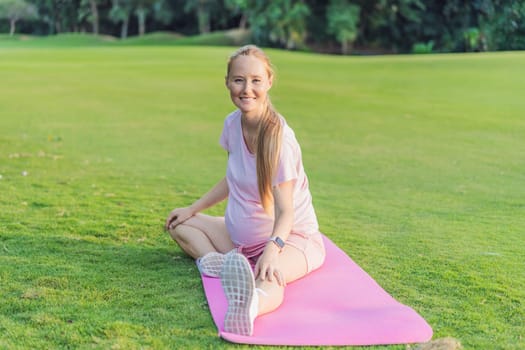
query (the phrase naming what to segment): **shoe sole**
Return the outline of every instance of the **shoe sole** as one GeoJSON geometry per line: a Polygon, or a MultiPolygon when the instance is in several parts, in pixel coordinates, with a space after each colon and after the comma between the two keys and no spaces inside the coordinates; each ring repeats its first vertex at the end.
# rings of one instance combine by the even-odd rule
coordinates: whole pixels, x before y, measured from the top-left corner
{"type": "Polygon", "coordinates": [[[207,276],[216,278],[220,276],[220,273],[224,264],[225,254],[213,252],[207,254],[200,258],[197,264],[199,271],[203,274],[207,276]]]}
{"type": "Polygon", "coordinates": [[[228,310],[225,317],[224,331],[231,333],[249,336],[253,334],[253,322],[256,315],[250,315],[250,309],[255,292],[255,282],[253,273],[250,265],[247,259],[241,254],[229,254],[226,258],[221,274],[221,283],[228,301],[228,310]]]}

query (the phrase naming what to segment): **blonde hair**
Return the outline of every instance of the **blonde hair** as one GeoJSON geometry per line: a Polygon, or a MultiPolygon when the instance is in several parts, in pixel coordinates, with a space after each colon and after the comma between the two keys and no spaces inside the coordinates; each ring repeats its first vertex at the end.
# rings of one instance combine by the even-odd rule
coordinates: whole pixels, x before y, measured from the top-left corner
{"type": "MultiPolygon", "coordinates": [[[[256,165],[258,189],[262,205],[265,211],[272,216],[273,203],[272,186],[272,181],[277,170],[282,140],[282,129],[281,118],[271,102],[269,95],[266,96],[265,106],[259,122],[256,143],[256,165]]],[[[274,70],[268,56],[258,47],[254,45],[246,45],[235,51],[230,57],[228,61],[226,78],[228,78],[232,67],[233,61],[240,56],[253,56],[259,59],[265,64],[269,80],[274,78],[274,70]]]]}

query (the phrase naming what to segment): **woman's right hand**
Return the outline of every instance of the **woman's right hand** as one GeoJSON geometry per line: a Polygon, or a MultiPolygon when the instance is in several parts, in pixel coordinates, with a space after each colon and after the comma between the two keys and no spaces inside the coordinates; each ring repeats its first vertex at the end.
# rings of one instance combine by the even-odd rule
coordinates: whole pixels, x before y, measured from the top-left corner
{"type": "Polygon", "coordinates": [[[167,218],[165,225],[165,229],[168,231],[174,228],[178,225],[184,222],[196,214],[193,211],[190,207],[185,207],[183,208],[177,208],[171,211],[168,217],[167,218]]]}

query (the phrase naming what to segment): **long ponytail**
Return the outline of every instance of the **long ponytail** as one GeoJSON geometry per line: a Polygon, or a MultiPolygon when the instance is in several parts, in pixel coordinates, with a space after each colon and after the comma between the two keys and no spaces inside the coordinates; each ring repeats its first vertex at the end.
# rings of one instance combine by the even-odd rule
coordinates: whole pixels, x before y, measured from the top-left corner
{"type": "Polygon", "coordinates": [[[282,127],[280,117],[273,107],[269,98],[267,104],[259,125],[259,130],[257,138],[256,161],[258,188],[261,199],[262,206],[269,215],[273,216],[273,206],[272,181],[276,174],[279,158],[282,140],[282,127]]]}

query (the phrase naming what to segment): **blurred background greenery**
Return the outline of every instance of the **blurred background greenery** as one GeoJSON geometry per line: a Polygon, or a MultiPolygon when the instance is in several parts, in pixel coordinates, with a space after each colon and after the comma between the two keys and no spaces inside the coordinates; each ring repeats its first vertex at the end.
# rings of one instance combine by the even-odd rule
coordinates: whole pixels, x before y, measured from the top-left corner
{"type": "Polygon", "coordinates": [[[331,53],[356,54],[454,52],[515,50],[525,50],[525,0],[476,0],[472,1],[454,0],[278,0],[274,1],[256,0],[9,0],[0,0],[0,33],[6,33],[0,40],[29,40],[35,36],[47,36],[66,33],[90,33],[103,36],[107,41],[115,41],[155,33],[163,37],[162,42],[172,42],[185,37],[227,31],[226,39],[216,40],[212,44],[238,45],[246,42],[252,42],[262,46],[331,53]]]}

